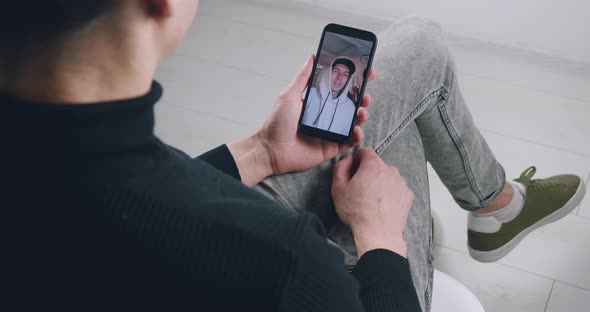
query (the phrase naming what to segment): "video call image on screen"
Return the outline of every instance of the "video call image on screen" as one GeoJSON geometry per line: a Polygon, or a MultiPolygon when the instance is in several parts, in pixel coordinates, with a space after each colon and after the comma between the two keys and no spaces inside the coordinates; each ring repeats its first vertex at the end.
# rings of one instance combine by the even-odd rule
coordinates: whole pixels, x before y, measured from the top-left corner
{"type": "Polygon", "coordinates": [[[302,124],[312,127],[343,135],[348,136],[356,109],[360,102],[359,93],[364,80],[367,76],[367,66],[373,46],[372,42],[343,35],[327,32],[323,42],[303,115],[302,124]]]}

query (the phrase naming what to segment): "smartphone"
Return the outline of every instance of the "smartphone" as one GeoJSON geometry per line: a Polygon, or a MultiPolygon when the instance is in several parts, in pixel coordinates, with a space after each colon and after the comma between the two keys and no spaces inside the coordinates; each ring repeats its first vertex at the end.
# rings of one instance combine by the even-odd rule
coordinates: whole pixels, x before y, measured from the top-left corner
{"type": "Polygon", "coordinates": [[[367,31],[335,24],[328,24],[323,31],[314,64],[314,68],[308,85],[298,126],[299,131],[306,135],[341,144],[348,143],[352,138],[357,116],[357,111],[360,106],[367,82],[377,45],[377,38],[374,33],[367,31]]]}

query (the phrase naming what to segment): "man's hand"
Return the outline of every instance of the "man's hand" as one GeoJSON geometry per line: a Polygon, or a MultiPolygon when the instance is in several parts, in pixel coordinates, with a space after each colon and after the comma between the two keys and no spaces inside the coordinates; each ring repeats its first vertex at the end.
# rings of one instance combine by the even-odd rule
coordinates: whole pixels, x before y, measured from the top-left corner
{"type": "MultiPolygon", "coordinates": [[[[310,56],[303,67],[292,82],[279,96],[271,113],[260,130],[251,136],[230,144],[228,146],[238,166],[243,183],[249,186],[254,186],[269,175],[308,170],[350,149],[359,144],[364,135],[361,126],[368,118],[367,108],[371,102],[370,95],[365,94],[360,107],[357,111],[357,123],[354,129],[354,135],[349,144],[338,144],[303,135],[297,131],[298,123],[303,105],[302,95],[306,88],[313,69],[314,57],[310,56]]],[[[374,79],[375,73],[371,70],[369,80],[374,79]]]]}
{"type": "MultiPolygon", "coordinates": [[[[359,144],[364,135],[361,125],[369,118],[366,108],[372,103],[369,95],[365,95],[357,114],[357,124],[354,129],[354,135],[349,144],[338,144],[303,135],[297,132],[298,123],[303,105],[302,95],[306,88],[313,69],[313,56],[310,56],[303,67],[292,82],[279,96],[272,112],[265,123],[259,134],[261,142],[266,148],[269,154],[272,170],[274,174],[307,170],[318,165],[359,144]]],[[[370,80],[375,76],[372,71],[370,80]]]]}
{"type": "Polygon", "coordinates": [[[407,247],[402,236],[413,201],[413,194],[396,167],[387,165],[371,148],[362,148],[353,156],[347,155],[334,166],[332,193],[337,214],[342,221],[352,229],[359,258],[366,252],[373,249],[388,249],[406,257],[407,247]]]}

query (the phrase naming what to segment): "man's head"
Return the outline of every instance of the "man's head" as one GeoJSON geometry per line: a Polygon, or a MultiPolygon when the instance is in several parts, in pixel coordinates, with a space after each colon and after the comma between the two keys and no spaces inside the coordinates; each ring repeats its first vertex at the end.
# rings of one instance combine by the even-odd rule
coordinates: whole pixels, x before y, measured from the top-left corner
{"type": "Polygon", "coordinates": [[[348,83],[350,77],[355,73],[356,67],[352,61],[348,59],[344,58],[339,58],[334,61],[332,65],[331,86],[332,91],[335,96],[339,96],[348,83]]]}
{"type": "Polygon", "coordinates": [[[39,41],[44,40],[50,41],[68,33],[78,30],[104,14],[108,14],[114,10],[117,0],[87,0],[83,1],[53,0],[22,0],[20,1],[7,1],[0,12],[0,32],[5,39],[1,44],[5,48],[10,44],[13,46],[18,46],[26,44],[33,41],[39,41]]]}
{"type": "Polygon", "coordinates": [[[162,31],[167,31],[166,35],[176,39],[181,38],[191,22],[198,5],[198,0],[85,0],[18,0],[5,3],[0,11],[0,34],[3,39],[0,46],[3,50],[10,48],[17,48],[38,42],[49,44],[84,31],[86,29],[94,27],[115,26],[111,23],[121,23],[130,26],[133,22],[151,20],[160,26],[162,31]]]}
{"type": "Polygon", "coordinates": [[[43,63],[46,71],[53,71],[57,66],[49,66],[48,63],[68,60],[70,68],[80,62],[85,62],[82,67],[111,66],[109,70],[127,65],[144,68],[143,72],[149,73],[177,48],[193,20],[198,4],[198,0],[10,0],[3,4],[0,10],[0,86],[6,85],[6,72],[22,74],[27,66],[31,72],[42,70],[29,68],[43,63]]]}
{"type": "Polygon", "coordinates": [[[0,34],[3,39],[0,46],[4,50],[15,48],[24,48],[28,45],[41,42],[51,45],[59,40],[73,36],[91,28],[97,28],[109,26],[130,26],[134,23],[143,22],[150,20],[160,27],[161,35],[169,37],[166,43],[174,41],[178,42],[190,24],[198,5],[198,0],[83,0],[17,0],[4,3],[0,12],[0,34]]]}

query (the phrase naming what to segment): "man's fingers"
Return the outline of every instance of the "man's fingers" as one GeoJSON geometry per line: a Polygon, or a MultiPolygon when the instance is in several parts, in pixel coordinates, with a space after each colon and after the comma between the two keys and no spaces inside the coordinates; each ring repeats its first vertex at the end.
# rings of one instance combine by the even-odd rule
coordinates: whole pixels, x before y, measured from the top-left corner
{"type": "Polygon", "coordinates": [[[299,95],[304,92],[307,85],[312,72],[312,69],[314,61],[314,56],[310,55],[307,59],[304,65],[291,83],[288,88],[288,92],[291,94],[295,93],[299,95]]]}
{"type": "Polygon", "coordinates": [[[366,108],[370,106],[372,102],[372,98],[370,94],[369,95],[368,93],[363,95],[363,98],[361,102],[361,106],[366,108]]]}
{"type": "Polygon", "coordinates": [[[355,155],[355,157],[359,159],[361,162],[370,159],[374,159],[379,158],[379,157],[373,149],[368,147],[363,147],[365,148],[361,148],[355,155]]]}
{"type": "Polygon", "coordinates": [[[365,168],[377,168],[371,165],[371,164],[375,162],[376,162],[382,165],[383,161],[380,157],[373,149],[366,147],[365,148],[361,148],[355,155],[355,159],[358,163],[359,170],[363,170],[364,171],[368,169],[362,169],[365,168]]]}
{"type": "Polygon", "coordinates": [[[376,77],[376,71],[373,69],[371,69],[369,73],[369,75],[368,80],[371,81],[375,79],[376,77]]]}
{"type": "Polygon", "coordinates": [[[355,147],[356,146],[363,140],[364,136],[364,132],[361,127],[358,125],[354,127],[353,134],[353,135],[349,143],[340,146],[339,150],[339,154],[344,152],[355,147]]]}
{"type": "Polygon", "coordinates": [[[353,158],[349,153],[336,163],[334,167],[333,178],[333,185],[337,186],[343,184],[348,183],[352,177],[353,158]]]}
{"type": "Polygon", "coordinates": [[[353,147],[359,144],[364,138],[364,132],[361,127],[357,125],[354,130],[353,140],[351,146],[353,147]]]}
{"type": "Polygon", "coordinates": [[[357,122],[357,126],[361,126],[368,120],[369,116],[368,112],[364,107],[360,107],[357,112],[357,118],[358,116],[357,122]]]}

